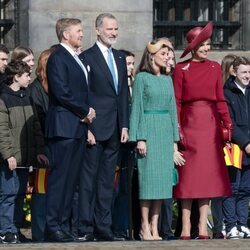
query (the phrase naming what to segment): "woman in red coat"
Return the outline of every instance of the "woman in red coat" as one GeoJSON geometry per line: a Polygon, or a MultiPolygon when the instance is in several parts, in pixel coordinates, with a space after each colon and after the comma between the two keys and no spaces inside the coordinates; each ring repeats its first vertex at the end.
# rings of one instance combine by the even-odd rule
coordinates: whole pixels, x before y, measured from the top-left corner
{"type": "Polygon", "coordinates": [[[181,147],[183,155],[186,161],[184,166],[178,168],[179,174],[179,184],[175,187],[174,194],[176,199],[181,199],[182,209],[182,228],[181,239],[190,239],[190,231],[191,227],[190,218],[192,202],[193,199],[198,199],[198,203],[200,215],[199,224],[199,239],[207,239],[208,235],[206,222],[210,198],[231,195],[231,190],[226,167],[224,162],[223,145],[223,140],[221,130],[222,125],[231,131],[231,120],[225,99],[223,94],[221,74],[221,69],[219,63],[206,59],[211,46],[212,22],[209,22],[204,28],[198,27],[193,28],[187,33],[186,37],[188,44],[181,58],[191,52],[192,57],[185,61],[177,64],[173,76],[176,97],[181,138],[181,147]]]}

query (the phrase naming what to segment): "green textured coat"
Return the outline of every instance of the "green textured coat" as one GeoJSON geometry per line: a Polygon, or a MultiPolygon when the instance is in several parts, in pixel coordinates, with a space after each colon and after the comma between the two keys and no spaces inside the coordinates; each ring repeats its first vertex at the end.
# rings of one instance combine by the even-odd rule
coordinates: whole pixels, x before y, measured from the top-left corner
{"type": "Polygon", "coordinates": [[[179,140],[177,116],[176,111],[176,105],[171,77],[164,75],[157,76],[146,72],[141,72],[136,75],[135,81],[133,86],[132,107],[130,121],[129,141],[146,140],[147,152],[146,157],[141,157],[138,155],[139,191],[139,195],[140,199],[164,199],[172,197],[172,179],[174,163],[173,160],[173,148],[174,142],[179,140]]]}

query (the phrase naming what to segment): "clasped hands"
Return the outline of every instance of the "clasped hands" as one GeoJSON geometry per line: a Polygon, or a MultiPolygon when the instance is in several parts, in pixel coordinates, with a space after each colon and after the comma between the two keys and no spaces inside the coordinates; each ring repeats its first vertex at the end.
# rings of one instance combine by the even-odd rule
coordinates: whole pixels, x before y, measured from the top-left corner
{"type": "Polygon", "coordinates": [[[93,121],[96,117],[96,113],[94,109],[90,107],[89,109],[89,113],[88,114],[85,118],[81,119],[81,122],[90,124],[90,123],[94,122],[93,121]]]}

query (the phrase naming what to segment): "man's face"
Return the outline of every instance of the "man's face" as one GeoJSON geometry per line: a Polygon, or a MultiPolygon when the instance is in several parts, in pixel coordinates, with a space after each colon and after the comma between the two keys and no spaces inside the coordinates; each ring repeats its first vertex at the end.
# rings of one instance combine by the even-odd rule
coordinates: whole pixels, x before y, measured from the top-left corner
{"type": "Polygon", "coordinates": [[[24,73],[20,76],[16,75],[15,77],[17,82],[18,82],[19,86],[22,87],[27,88],[31,79],[30,77],[30,73],[24,73]]]}
{"type": "Polygon", "coordinates": [[[8,54],[4,53],[5,52],[0,52],[0,72],[2,75],[5,71],[6,67],[8,63],[8,54]]]}
{"type": "Polygon", "coordinates": [[[98,38],[98,39],[101,43],[107,47],[109,47],[116,43],[118,35],[118,25],[116,19],[105,17],[104,16],[102,25],[99,27],[97,27],[96,31],[98,38]]]}
{"type": "Polygon", "coordinates": [[[73,49],[77,49],[82,46],[83,30],[83,28],[81,24],[76,24],[78,25],[73,25],[68,28],[64,33],[67,40],[68,45],[70,45],[73,49]]]}
{"type": "Polygon", "coordinates": [[[244,88],[249,85],[250,79],[250,65],[246,65],[240,64],[237,69],[236,71],[235,69],[235,81],[243,88],[244,88]]]}

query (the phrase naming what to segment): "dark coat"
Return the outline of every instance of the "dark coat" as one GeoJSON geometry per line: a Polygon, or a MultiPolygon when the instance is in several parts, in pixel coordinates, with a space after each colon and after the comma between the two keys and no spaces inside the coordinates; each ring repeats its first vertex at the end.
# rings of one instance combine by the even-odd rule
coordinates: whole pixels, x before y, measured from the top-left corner
{"type": "Polygon", "coordinates": [[[45,132],[45,136],[49,138],[61,137],[66,138],[80,138],[86,135],[87,128],[85,123],[82,123],[80,120],[86,117],[89,112],[89,107],[87,103],[88,92],[88,88],[85,75],[82,69],[73,57],[63,46],[59,45],[57,49],[52,53],[48,60],[47,67],[47,74],[49,90],[49,108],[46,117],[45,132]]]}
{"type": "Polygon", "coordinates": [[[230,77],[226,82],[224,86],[224,91],[225,97],[227,101],[233,125],[232,142],[237,143],[244,152],[242,164],[245,165],[250,165],[250,156],[245,153],[244,149],[250,142],[250,87],[247,87],[245,94],[238,88],[234,82],[234,77],[230,77]]]}
{"type": "Polygon", "coordinates": [[[89,105],[95,109],[97,115],[95,120],[89,127],[98,141],[103,141],[109,139],[113,134],[118,125],[119,129],[128,128],[129,113],[128,112],[128,91],[127,74],[126,61],[123,53],[119,52],[118,50],[112,49],[118,72],[118,94],[116,94],[114,86],[113,79],[107,64],[99,47],[95,43],[95,45],[82,53],[79,56],[85,65],[89,72],[89,105]]]}
{"type": "Polygon", "coordinates": [[[44,134],[45,122],[46,114],[48,110],[49,100],[49,99],[48,95],[44,90],[41,83],[37,77],[31,84],[28,89],[32,98],[38,114],[39,119],[42,129],[42,130],[44,134]]]}

